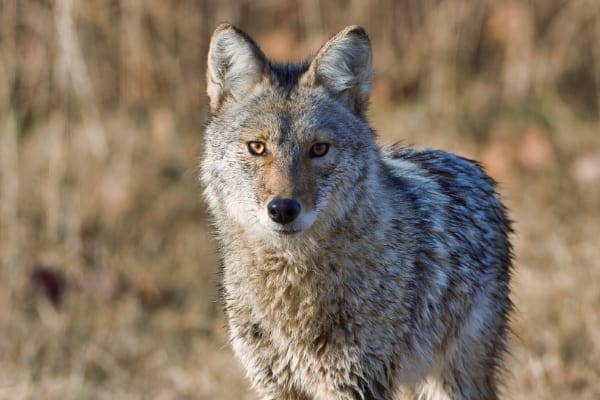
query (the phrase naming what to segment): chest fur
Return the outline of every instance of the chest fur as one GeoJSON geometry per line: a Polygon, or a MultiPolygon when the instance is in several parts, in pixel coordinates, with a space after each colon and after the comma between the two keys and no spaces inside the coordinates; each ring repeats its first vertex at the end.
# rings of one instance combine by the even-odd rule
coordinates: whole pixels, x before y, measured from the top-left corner
{"type": "Polygon", "coordinates": [[[345,336],[347,332],[357,331],[360,320],[369,319],[375,323],[386,323],[398,318],[402,307],[404,280],[398,268],[399,261],[384,264],[383,260],[392,260],[396,258],[382,250],[379,254],[367,255],[357,247],[344,252],[338,251],[324,251],[320,254],[304,257],[283,252],[253,251],[243,257],[236,255],[230,259],[226,256],[224,275],[225,300],[230,319],[255,323],[271,334],[282,335],[298,342],[310,342],[324,335],[331,337],[345,336]]]}
{"type": "Polygon", "coordinates": [[[340,291],[327,275],[327,260],[296,262],[271,253],[255,253],[246,259],[246,263],[233,260],[226,265],[224,273],[225,301],[231,317],[248,320],[261,325],[265,330],[298,339],[299,334],[308,337],[317,333],[325,322],[333,304],[330,293],[340,291]]]}

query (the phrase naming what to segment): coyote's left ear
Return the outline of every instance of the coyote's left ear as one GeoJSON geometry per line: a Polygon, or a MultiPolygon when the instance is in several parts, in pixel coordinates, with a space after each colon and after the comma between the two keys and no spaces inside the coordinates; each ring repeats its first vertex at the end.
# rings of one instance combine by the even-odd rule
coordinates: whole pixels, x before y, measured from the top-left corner
{"type": "Polygon", "coordinates": [[[349,26],[340,32],[323,45],[314,58],[302,79],[303,84],[311,86],[322,86],[339,99],[359,115],[365,115],[367,108],[372,86],[372,61],[370,41],[364,29],[358,26],[349,26]]]}

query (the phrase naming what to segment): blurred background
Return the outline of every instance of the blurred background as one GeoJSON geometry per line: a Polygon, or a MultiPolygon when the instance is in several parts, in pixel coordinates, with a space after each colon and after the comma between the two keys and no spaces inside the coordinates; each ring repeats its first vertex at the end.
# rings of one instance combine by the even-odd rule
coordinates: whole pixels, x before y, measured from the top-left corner
{"type": "Polygon", "coordinates": [[[445,0],[333,0],[189,1],[185,0],[0,0],[0,375],[0,399],[255,399],[227,343],[225,324],[216,290],[216,251],[196,175],[207,111],[204,76],[207,47],[211,32],[222,20],[237,24],[255,38],[268,56],[281,61],[304,59],[317,50],[323,41],[348,24],[361,24],[369,31],[374,50],[375,82],[370,117],[381,143],[395,142],[440,148],[482,161],[490,174],[497,180],[515,221],[514,327],[513,352],[508,364],[507,399],[600,399],[600,1],[594,0],[445,0]]]}

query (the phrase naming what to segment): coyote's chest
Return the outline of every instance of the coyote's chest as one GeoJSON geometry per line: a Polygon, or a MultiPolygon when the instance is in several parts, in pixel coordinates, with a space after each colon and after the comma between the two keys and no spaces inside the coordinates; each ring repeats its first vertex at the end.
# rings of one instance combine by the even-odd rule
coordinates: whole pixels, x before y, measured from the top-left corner
{"type": "Polygon", "coordinates": [[[322,335],[324,331],[332,330],[331,325],[345,322],[339,320],[340,310],[348,309],[344,299],[347,287],[343,274],[345,259],[330,260],[326,257],[296,257],[286,254],[253,249],[252,255],[242,258],[246,261],[242,264],[239,257],[228,265],[226,260],[224,275],[225,291],[236,295],[225,299],[234,307],[244,308],[246,317],[261,325],[269,333],[285,339],[287,337],[299,343],[309,343],[322,335]]]}
{"type": "Polygon", "coordinates": [[[255,308],[254,312],[260,316],[260,320],[274,330],[285,336],[298,336],[298,332],[302,332],[307,336],[313,335],[319,332],[320,326],[326,318],[328,301],[327,280],[322,271],[320,265],[316,265],[315,260],[301,261],[290,260],[280,257],[269,256],[263,259],[257,259],[252,272],[248,277],[250,303],[255,308]]]}

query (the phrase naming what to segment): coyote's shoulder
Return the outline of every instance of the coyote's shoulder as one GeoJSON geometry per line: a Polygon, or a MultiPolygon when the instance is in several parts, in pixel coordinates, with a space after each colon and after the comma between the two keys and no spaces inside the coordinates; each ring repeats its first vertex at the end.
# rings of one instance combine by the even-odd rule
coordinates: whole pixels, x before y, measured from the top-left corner
{"type": "Polygon", "coordinates": [[[505,350],[510,310],[509,285],[511,265],[510,224],[493,182],[476,162],[443,151],[396,146],[378,147],[366,117],[372,77],[370,44],[364,29],[355,26],[344,29],[323,45],[309,63],[282,65],[270,62],[247,34],[225,23],[213,33],[208,57],[207,82],[211,113],[207,127],[201,178],[205,186],[205,195],[216,227],[223,264],[222,290],[234,352],[243,364],[256,391],[265,399],[392,399],[399,393],[412,393],[423,399],[497,399],[498,376],[505,350]]]}

